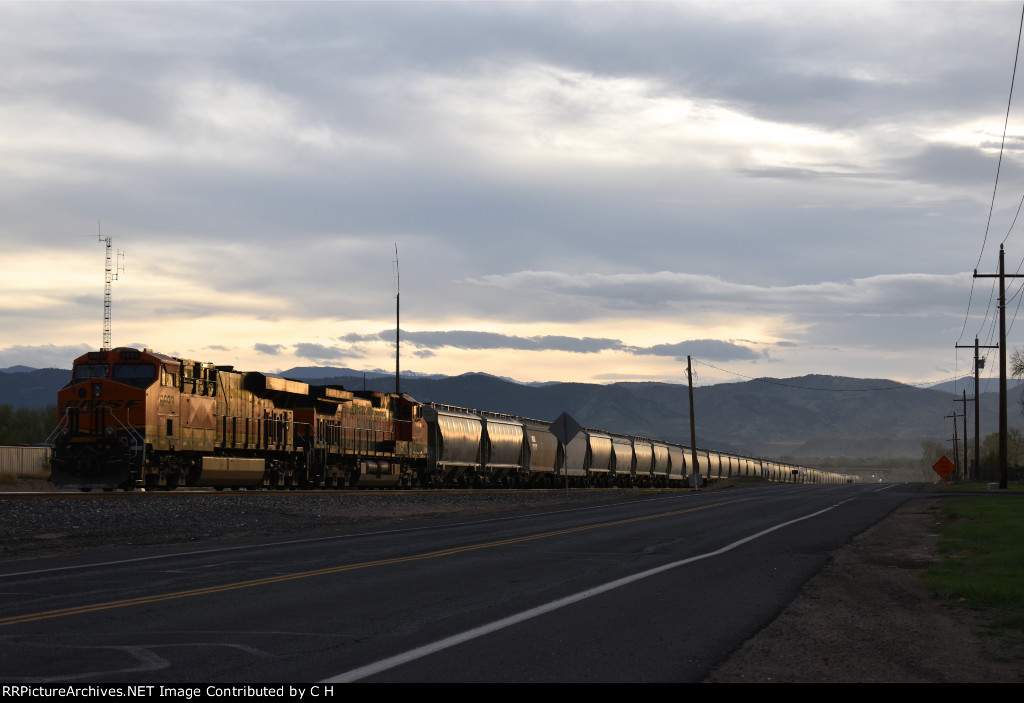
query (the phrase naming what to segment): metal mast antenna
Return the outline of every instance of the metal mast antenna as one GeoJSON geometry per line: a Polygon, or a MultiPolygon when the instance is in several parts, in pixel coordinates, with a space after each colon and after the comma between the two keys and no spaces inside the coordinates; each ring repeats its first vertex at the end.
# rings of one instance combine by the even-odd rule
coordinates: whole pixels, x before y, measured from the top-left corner
{"type": "Polygon", "coordinates": [[[104,321],[102,350],[111,350],[111,316],[112,294],[112,282],[118,279],[118,273],[124,270],[120,263],[125,252],[117,251],[117,260],[113,261],[112,242],[112,237],[103,237],[101,230],[101,225],[98,224],[98,241],[105,244],[105,277],[104,300],[104,321]]]}
{"type": "Polygon", "coordinates": [[[399,365],[400,355],[400,280],[399,265],[397,243],[395,245],[395,256],[394,265],[396,293],[396,362],[395,391],[396,395],[400,395],[400,367],[399,365]]]}

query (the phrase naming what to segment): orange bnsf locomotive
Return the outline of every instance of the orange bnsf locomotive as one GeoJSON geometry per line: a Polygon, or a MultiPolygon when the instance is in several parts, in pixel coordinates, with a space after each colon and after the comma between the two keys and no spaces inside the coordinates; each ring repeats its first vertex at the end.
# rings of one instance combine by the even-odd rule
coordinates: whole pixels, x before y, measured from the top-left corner
{"type": "Polygon", "coordinates": [[[174,358],[144,350],[121,348],[87,353],[74,361],[71,381],[58,392],[59,422],[51,462],[53,484],[64,487],[173,489],[179,486],[298,488],[411,485],[427,467],[427,428],[420,405],[409,396],[318,386],[202,362],[174,358]]]}

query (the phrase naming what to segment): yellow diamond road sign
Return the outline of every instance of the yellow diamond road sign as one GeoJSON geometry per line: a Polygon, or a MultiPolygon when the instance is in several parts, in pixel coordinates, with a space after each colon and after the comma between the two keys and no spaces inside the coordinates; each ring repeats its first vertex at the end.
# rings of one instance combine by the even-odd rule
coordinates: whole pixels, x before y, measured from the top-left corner
{"type": "Polygon", "coordinates": [[[943,456],[933,465],[933,469],[941,478],[946,479],[955,471],[955,465],[947,458],[943,456]]]}

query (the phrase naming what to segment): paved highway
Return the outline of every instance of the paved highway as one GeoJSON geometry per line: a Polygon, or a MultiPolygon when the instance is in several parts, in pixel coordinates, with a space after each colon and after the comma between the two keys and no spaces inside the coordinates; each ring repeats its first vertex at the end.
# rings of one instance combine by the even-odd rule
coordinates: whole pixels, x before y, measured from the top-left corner
{"type": "Polygon", "coordinates": [[[916,485],[772,486],[637,499],[628,497],[612,505],[567,508],[467,521],[456,516],[440,523],[326,537],[173,552],[166,548],[0,564],[0,678],[3,682],[72,683],[399,681],[695,681],[777,613],[834,551],[915,494],[917,486],[916,485]]]}

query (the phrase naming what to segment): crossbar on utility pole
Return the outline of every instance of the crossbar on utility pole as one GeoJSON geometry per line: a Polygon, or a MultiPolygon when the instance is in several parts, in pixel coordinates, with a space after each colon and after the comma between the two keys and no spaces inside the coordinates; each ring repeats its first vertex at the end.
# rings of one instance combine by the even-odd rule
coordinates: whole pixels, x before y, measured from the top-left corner
{"type": "MultiPolygon", "coordinates": [[[[979,352],[980,348],[993,349],[999,348],[999,345],[980,345],[976,336],[973,347],[975,351],[974,356],[974,382],[975,424],[974,451],[974,468],[972,478],[978,479],[980,472],[980,392],[979,375],[980,369],[984,368],[985,359],[980,358],[979,352]]],[[[971,345],[956,345],[956,348],[971,348],[971,345]]],[[[965,433],[965,447],[966,445],[966,431],[965,433]]]]}
{"type": "MultiPolygon", "coordinates": [[[[961,474],[964,480],[969,479],[968,446],[967,421],[967,403],[969,402],[966,396],[966,390],[962,388],[962,399],[954,399],[954,403],[959,402],[963,404],[963,413],[961,416],[963,420],[963,462],[961,474]]],[[[954,432],[955,430],[955,420],[954,422],[954,432]]],[[[954,412],[954,418],[957,416],[954,412]]]]}

